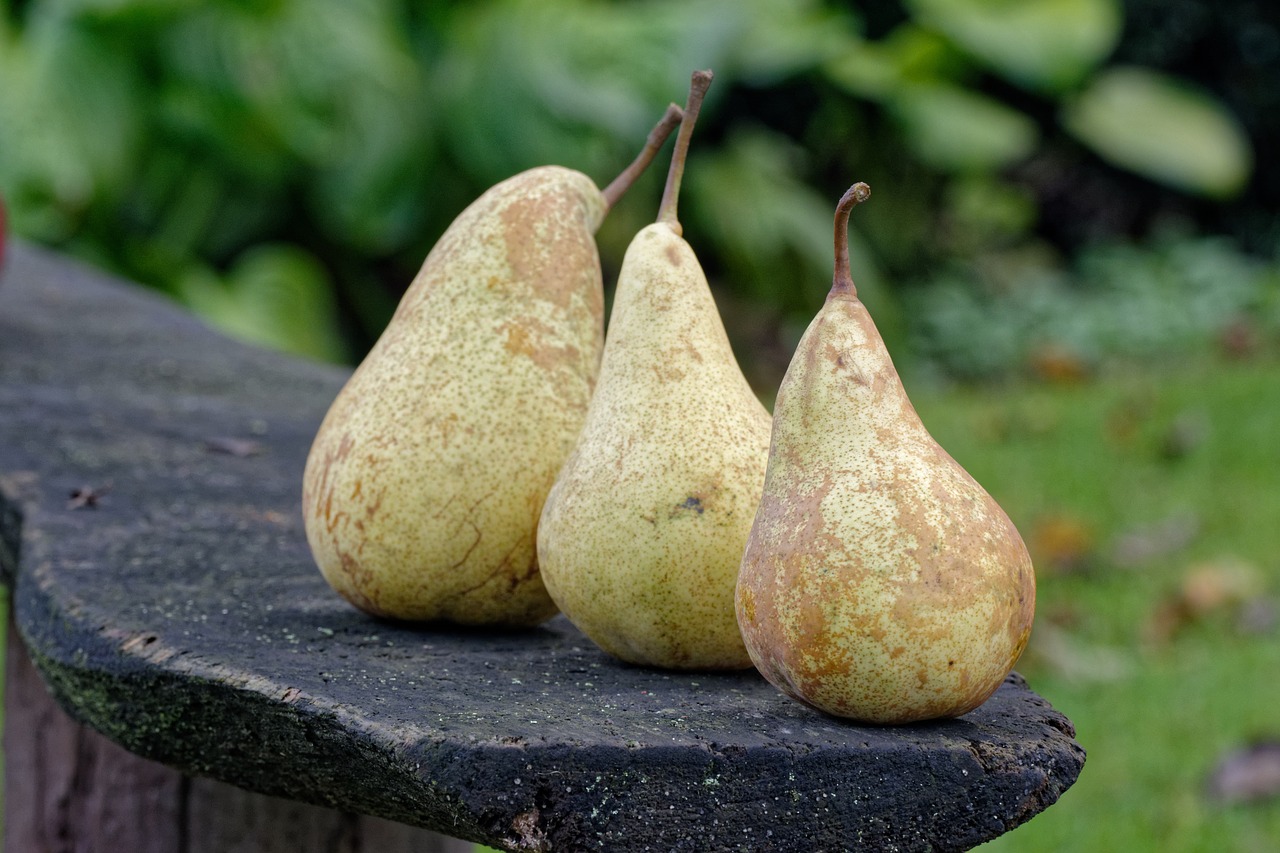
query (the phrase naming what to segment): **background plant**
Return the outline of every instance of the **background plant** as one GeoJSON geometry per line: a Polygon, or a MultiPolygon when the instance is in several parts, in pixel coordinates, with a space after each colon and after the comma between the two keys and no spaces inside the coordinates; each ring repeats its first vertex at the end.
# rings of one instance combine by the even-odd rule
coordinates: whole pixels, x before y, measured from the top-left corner
{"type": "MultiPolygon", "coordinates": [[[[754,354],[753,378],[766,395],[826,285],[832,200],[855,178],[877,188],[876,210],[855,221],[855,274],[893,345],[945,327],[946,317],[920,316],[944,299],[904,300],[914,290],[972,288],[1057,275],[1069,287],[1086,285],[1069,259],[1099,239],[1146,245],[1170,221],[1229,238],[1222,251],[1272,260],[1275,181],[1255,175],[1254,152],[1276,136],[1272,94],[1259,83],[1280,64],[1280,35],[1254,3],[1158,4],[1112,0],[914,0],[874,4],[779,0],[601,3],[590,0],[508,0],[423,6],[398,0],[237,2],[233,0],[11,0],[0,5],[0,182],[17,232],[166,291],[234,333],[318,358],[354,361],[368,347],[435,238],[460,209],[486,187],[526,167],[556,161],[605,180],[622,166],[663,104],[679,95],[690,66],[711,66],[718,75],[688,183],[687,216],[740,345],[754,354]],[[1194,64],[1213,48],[1219,62],[1194,64]]],[[[658,180],[651,179],[612,217],[601,238],[606,267],[615,269],[629,236],[652,215],[658,180]]],[[[972,366],[950,346],[930,353],[943,372],[971,377],[972,366]]],[[[1023,365],[1008,359],[983,371],[1004,374],[1023,365]]]]}

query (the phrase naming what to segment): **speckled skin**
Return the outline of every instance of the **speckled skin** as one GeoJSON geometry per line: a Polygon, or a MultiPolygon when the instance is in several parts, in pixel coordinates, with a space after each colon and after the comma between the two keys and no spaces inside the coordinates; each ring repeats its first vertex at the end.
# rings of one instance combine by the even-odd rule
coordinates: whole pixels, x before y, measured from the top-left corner
{"type": "Polygon", "coordinates": [[[892,724],[958,716],[976,708],[996,690],[1019,657],[1030,635],[1036,583],[1028,553],[1015,527],[997,503],[930,437],[907,397],[882,340],[863,304],[850,292],[835,288],[800,342],[777,396],[768,473],[738,582],[736,607],[745,642],[758,669],[782,691],[825,712],[866,723],[892,724]]]}
{"type": "Polygon", "coordinates": [[[409,620],[444,620],[466,624],[528,626],[552,616],[556,610],[540,579],[536,557],[536,527],[545,497],[584,422],[603,347],[603,288],[594,234],[606,211],[605,199],[587,176],[558,166],[528,170],[492,188],[460,214],[429,254],[382,336],[335,400],[317,434],[304,474],[303,507],[308,541],[324,577],[342,595],[370,614],[409,620]]]}
{"type": "Polygon", "coordinates": [[[734,617],[733,596],[738,567],[762,485],[768,450],[770,419],[737,365],[703,272],[691,248],[672,226],[661,223],[648,226],[633,239],[620,272],[599,382],[581,437],[545,504],[538,538],[539,556],[548,590],[571,621],[607,652],[629,662],[677,669],[725,669],[751,666],[734,617]]]}

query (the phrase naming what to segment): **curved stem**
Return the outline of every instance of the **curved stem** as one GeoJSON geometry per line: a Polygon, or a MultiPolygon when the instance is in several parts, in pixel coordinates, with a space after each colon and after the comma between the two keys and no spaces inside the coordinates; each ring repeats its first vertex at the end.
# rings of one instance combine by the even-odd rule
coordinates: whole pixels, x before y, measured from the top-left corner
{"type": "Polygon", "coordinates": [[[684,114],[681,108],[674,103],[669,105],[662,118],[649,133],[644,147],[632,163],[628,166],[602,191],[606,204],[606,212],[612,208],[647,168],[670,135],[681,122],[684,114]]]}
{"type": "Polygon", "coordinates": [[[848,189],[837,205],[834,228],[835,262],[832,290],[844,292],[856,297],[857,291],[851,277],[848,242],[848,222],[852,208],[868,199],[871,193],[870,187],[866,183],[858,182],[848,189]]]}
{"type": "Polygon", "coordinates": [[[663,196],[659,208],[657,221],[671,225],[678,230],[679,226],[677,211],[678,197],[691,135],[707,90],[714,76],[710,70],[701,70],[693,72],[687,101],[684,111],[684,117],[677,135],[663,196]]]}

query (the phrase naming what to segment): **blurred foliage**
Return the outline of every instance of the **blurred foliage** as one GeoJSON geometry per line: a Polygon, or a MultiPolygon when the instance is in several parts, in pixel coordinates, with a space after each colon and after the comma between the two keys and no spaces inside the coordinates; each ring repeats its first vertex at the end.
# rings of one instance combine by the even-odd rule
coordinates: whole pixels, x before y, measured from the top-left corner
{"type": "Polygon", "coordinates": [[[1207,195],[1231,196],[1239,192],[1251,174],[1252,154],[1234,117],[1212,98],[1146,70],[1135,68],[1114,68],[1099,74],[1086,90],[1068,104],[1063,115],[1066,127],[1108,160],[1176,186],[1207,195]],[[1170,138],[1179,141],[1177,146],[1168,145],[1170,138]]]}
{"type": "Polygon", "coordinates": [[[1165,354],[1216,351],[1236,324],[1247,333],[1280,339],[1280,267],[1246,256],[1226,238],[1171,238],[1143,248],[1118,242],[1085,249],[1070,267],[1020,265],[1015,282],[1000,268],[957,269],[953,277],[939,276],[931,286],[908,296],[913,314],[921,319],[915,328],[915,349],[936,369],[960,378],[983,379],[998,377],[1014,366],[1034,371],[1050,353],[1077,363],[1077,373],[1091,373],[1105,360],[1148,361],[1165,354]]]}
{"type": "MultiPolygon", "coordinates": [[[[1240,80],[1192,75],[1164,28],[1158,50],[1125,19],[1148,8],[1115,0],[902,0],[898,3],[842,3],[835,0],[634,0],[515,0],[422,4],[393,0],[208,0],[0,0],[0,185],[17,232],[164,290],[232,333],[313,357],[352,361],[371,344],[435,239],[462,208],[492,184],[528,167],[554,162],[587,172],[602,186],[629,161],[668,101],[682,102],[690,69],[710,66],[718,74],[694,146],[684,204],[686,232],[727,305],[735,338],[766,363],[751,373],[767,394],[829,283],[833,202],[853,179],[871,182],[877,202],[853,217],[854,277],[895,350],[908,340],[923,340],[933,366],[959,376],[987,376],[1019,368],[1019,346],[991,347],[951,321],[974,311],[1012,340],[1061,335],[1090,286],[1070,259],[1096,241],[1138,241],[1139,266],[1161,267],[1166,248],[1153,236],[1170,217],[1212,234],[1232,229],[1240,241],[1213,244],[1227,271],[1254,267],[1249,253],[1270,257],[1276,243],[1271,183],[1254,181],[1255,155],[1277,129],[1240,80]],[[994,266],[1024,290],[1011,303],[1041,306],[992,313],[975,270],[994,266]]],[[[1271,69],[1280,50],[1280,29],[1259,28],[1252,5],[1226,0],[1200,9],[1204,38],[1249,38],[1254,67],[1271,69]]],[[[654,215],[661,178],[657,167],[610,216],[599,237],[607,275],[616,269],[630,236],[654,215]]],[[[1198,285],[1233,288],[1225,272],[1198,285]]],[[[1199,45],[1197,32],[1179,31],[1180,44],[1199,45]]]]}

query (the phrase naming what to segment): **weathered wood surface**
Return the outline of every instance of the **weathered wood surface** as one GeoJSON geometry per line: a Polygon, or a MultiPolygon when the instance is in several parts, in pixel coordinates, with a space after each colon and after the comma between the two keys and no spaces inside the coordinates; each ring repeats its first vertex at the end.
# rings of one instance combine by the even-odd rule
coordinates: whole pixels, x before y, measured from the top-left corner
{"type": "Polygon", "coordinates": [[[0,529],[9,549],[18,629],[42,675],[67,711],[139,756],[266,794],[394,820],[514,850],[964,850],[999,835],[1049,807],[1076,778],[1085,759],[1070,723],[1014,674],[985,706],[957,721],[900,728],[857,727],[822,715],[785,698],[755,674],[669,673],[615,663],[561,618],[533,631],[502,633],[392,624],[362,615],[332,594],[311,562],[300,524],[299,483],[309,440],[346,373],[228,342],[162,300],[27,247],[17,246],[0,285],[0,529]]]}
{"type": "Polygon", "coordinates": [[[53,702],[11,626],[5,670],[4,766],[5,770],[3,850],[7,853],[328,853],[472,853],[472,844],[403,824],[254,793],[207,778],[191,778],[170,767],[134,755],[93,730],[71,719],[53,702]]]}

